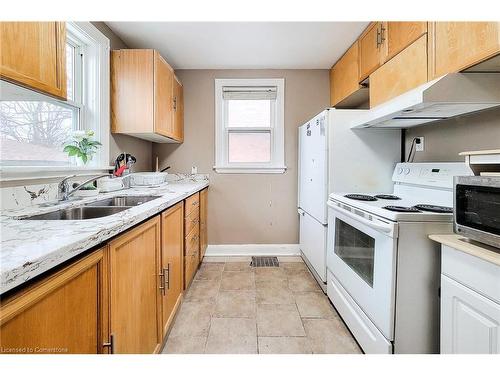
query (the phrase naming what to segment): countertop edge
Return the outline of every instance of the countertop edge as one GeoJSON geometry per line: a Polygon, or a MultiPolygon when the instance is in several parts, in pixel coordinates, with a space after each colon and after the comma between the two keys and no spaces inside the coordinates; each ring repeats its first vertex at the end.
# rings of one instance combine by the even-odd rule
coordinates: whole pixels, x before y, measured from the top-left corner
{"type": "Polygon", "coordinates": [[[468,242],[467,238],[459,235],[453,234],[433,234],[428,236],[430,239],[437,242],[468,254],[479,258],[483,260],[494,264],[500,267],[500,248],[497,252],[495,248],[487,245],[482,245],[478,243],[474,243],[468,242]]]}

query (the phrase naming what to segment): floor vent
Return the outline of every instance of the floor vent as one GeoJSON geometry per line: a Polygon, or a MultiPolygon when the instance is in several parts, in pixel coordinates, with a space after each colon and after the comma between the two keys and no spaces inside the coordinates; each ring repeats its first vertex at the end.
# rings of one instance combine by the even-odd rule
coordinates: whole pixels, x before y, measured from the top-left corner
{"type": "Polygon", "coordinates": [[[279,263],[277,257],[257,256],[253,256],[252,259],[251,263],[251,267],[279,267],[279,263]]]}

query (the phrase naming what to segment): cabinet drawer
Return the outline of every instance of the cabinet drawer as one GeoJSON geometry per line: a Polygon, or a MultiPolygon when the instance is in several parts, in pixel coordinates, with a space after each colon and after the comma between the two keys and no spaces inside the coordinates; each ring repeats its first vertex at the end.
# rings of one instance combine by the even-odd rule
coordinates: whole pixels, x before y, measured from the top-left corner
{"type": "Polygon", "coordinates": [[[370,75],[370,107],[376,106],[422,84],[427,82],[427,37],[424,35],[370,75]]]}
{"type": "Polygon", "coordinates": [[[188,234],[192,231],[194,227],[200,224],[200,214],[198,210],[195,210],[190,213],[185,219],[185,233],[188,234]]]}
{"type": "Polygon", "coordinates": [[[199,202],[200,204],[199,197],[199,193],[196,193],[185,199],[185,217],[189,216],[192,212],[196,210],[199,211],[199,202]]]}
{"type": "Polygon", "coordinates": [[[453,279],[500,304],[500,279],[498,275],[500,274],[500,267],[494,264],[481,259],[448,246],[442,245],[442,274],[443,274],[453,279]]]}
{"type": "Polygon", "coordinates": [[[199,249],[199,226],[195,226],[187,236],[186,235],[185,242],[185,254],[188,255],[198,251],[199,249]]]}
{"type": "Polygon", "coordinates": [[[188,287],[192,280],[197,269],[198,265],[198,254],[196,253],[192,254],[185,257],[185,271],[184,273],[185,277],[184,282],[184,286],[185,290],[188,287]]]}

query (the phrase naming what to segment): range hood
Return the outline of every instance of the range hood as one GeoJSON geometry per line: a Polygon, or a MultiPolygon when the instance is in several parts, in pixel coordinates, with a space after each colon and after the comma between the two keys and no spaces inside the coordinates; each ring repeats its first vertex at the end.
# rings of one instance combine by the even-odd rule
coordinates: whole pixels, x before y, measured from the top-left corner
{"type": "Polygon", "coordinates": [[[422,85],[369,110],[351,123],[351,128],[392,128],[403,129],[449,118],[500,106],[500,73],[454,73],[448,74],[422,85]]]}

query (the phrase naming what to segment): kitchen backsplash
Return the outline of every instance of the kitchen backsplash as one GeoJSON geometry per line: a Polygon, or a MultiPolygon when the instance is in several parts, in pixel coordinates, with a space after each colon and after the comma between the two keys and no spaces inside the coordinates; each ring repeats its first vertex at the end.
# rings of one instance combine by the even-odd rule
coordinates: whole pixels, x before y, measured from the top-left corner
{"type": "MultiPolygon", "coordinates": [[[[0,210],[6,210],[18,209],[56,200],[57,196],[57,189],[58,183],[50,183],[46,184],[40,184],[20,186],[0,188],[0,210]]],[[[169,174],[168,179],[169,182],[187,182],[191,181],[208,180],[208,174],[186,174],[176,173],[174,174],[169,174]]]]}

